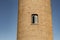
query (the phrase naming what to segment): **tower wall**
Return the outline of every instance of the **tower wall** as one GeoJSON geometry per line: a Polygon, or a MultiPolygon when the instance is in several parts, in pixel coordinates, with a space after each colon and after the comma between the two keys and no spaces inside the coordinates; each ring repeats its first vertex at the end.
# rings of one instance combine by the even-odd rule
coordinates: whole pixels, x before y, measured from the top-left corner
{"type": "Polygon", "coordinates": [[[50,0],[18,0],[18,22],[17,35],[17,40],[52,40],[52,20],[51,9],[51,5],[50,0]],[[34,14],[38,14],[38,23],[36,24],[32,24],[32,23],[31,20],[32,22],[31,18],[32,20],[31,15],[34,14]]]}

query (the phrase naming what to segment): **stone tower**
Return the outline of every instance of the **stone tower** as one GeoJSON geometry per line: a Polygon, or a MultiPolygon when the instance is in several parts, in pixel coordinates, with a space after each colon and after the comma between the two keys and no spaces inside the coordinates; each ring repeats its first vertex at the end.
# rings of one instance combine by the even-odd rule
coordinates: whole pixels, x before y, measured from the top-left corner
{"type": "Polygon", "coordinates": [[[52,17],[51,9],[51,5],[50,1],[52,0],[18,0],[18,22],[17,35],[17,40],[52,40],[52,17]]]}

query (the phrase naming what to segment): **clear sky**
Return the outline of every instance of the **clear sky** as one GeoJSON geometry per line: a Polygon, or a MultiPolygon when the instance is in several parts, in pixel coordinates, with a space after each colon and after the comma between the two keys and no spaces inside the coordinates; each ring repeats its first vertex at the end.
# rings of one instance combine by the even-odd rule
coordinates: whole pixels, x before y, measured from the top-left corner
{"type": "MultiPolygon", "coordinates": [[[[17,21],[18,7],[18,0],[0,0],[0,40],[16,40],[16,33],[17,25],[17,21]]],[[[52,3],[52,15],[53,29],[53,39],[56,40],[60,40],[59,36],[60,38],[60,0],[52,0],[51,5],[52,3]]]]}

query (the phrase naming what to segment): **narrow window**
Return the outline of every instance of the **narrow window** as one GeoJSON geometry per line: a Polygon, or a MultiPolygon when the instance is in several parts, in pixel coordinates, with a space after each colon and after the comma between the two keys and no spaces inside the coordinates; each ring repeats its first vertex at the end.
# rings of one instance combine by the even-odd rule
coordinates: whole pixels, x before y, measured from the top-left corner
{"type": "Polygon", "coordinates": [[[36,14],[32,14],[32,22],[33,24],[37,24],[38,22],[38,15],[36,14]]]}

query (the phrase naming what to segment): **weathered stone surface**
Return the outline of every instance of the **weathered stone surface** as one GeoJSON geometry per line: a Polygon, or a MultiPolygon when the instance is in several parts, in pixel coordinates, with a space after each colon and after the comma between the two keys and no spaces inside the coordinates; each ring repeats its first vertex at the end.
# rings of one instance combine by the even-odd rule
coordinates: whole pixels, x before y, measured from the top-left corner
{"type": "Polygon", "coordinates": [[[50,0],[18,0],[18,22],[17,35],[17,40],[52,40],[52,18],[51,7],[50,0]],[[31,16],[33,14],[38,14],[38,24],[34,25],[36,24],[32,24],[31,19],[32,19],[31,16]]]}

